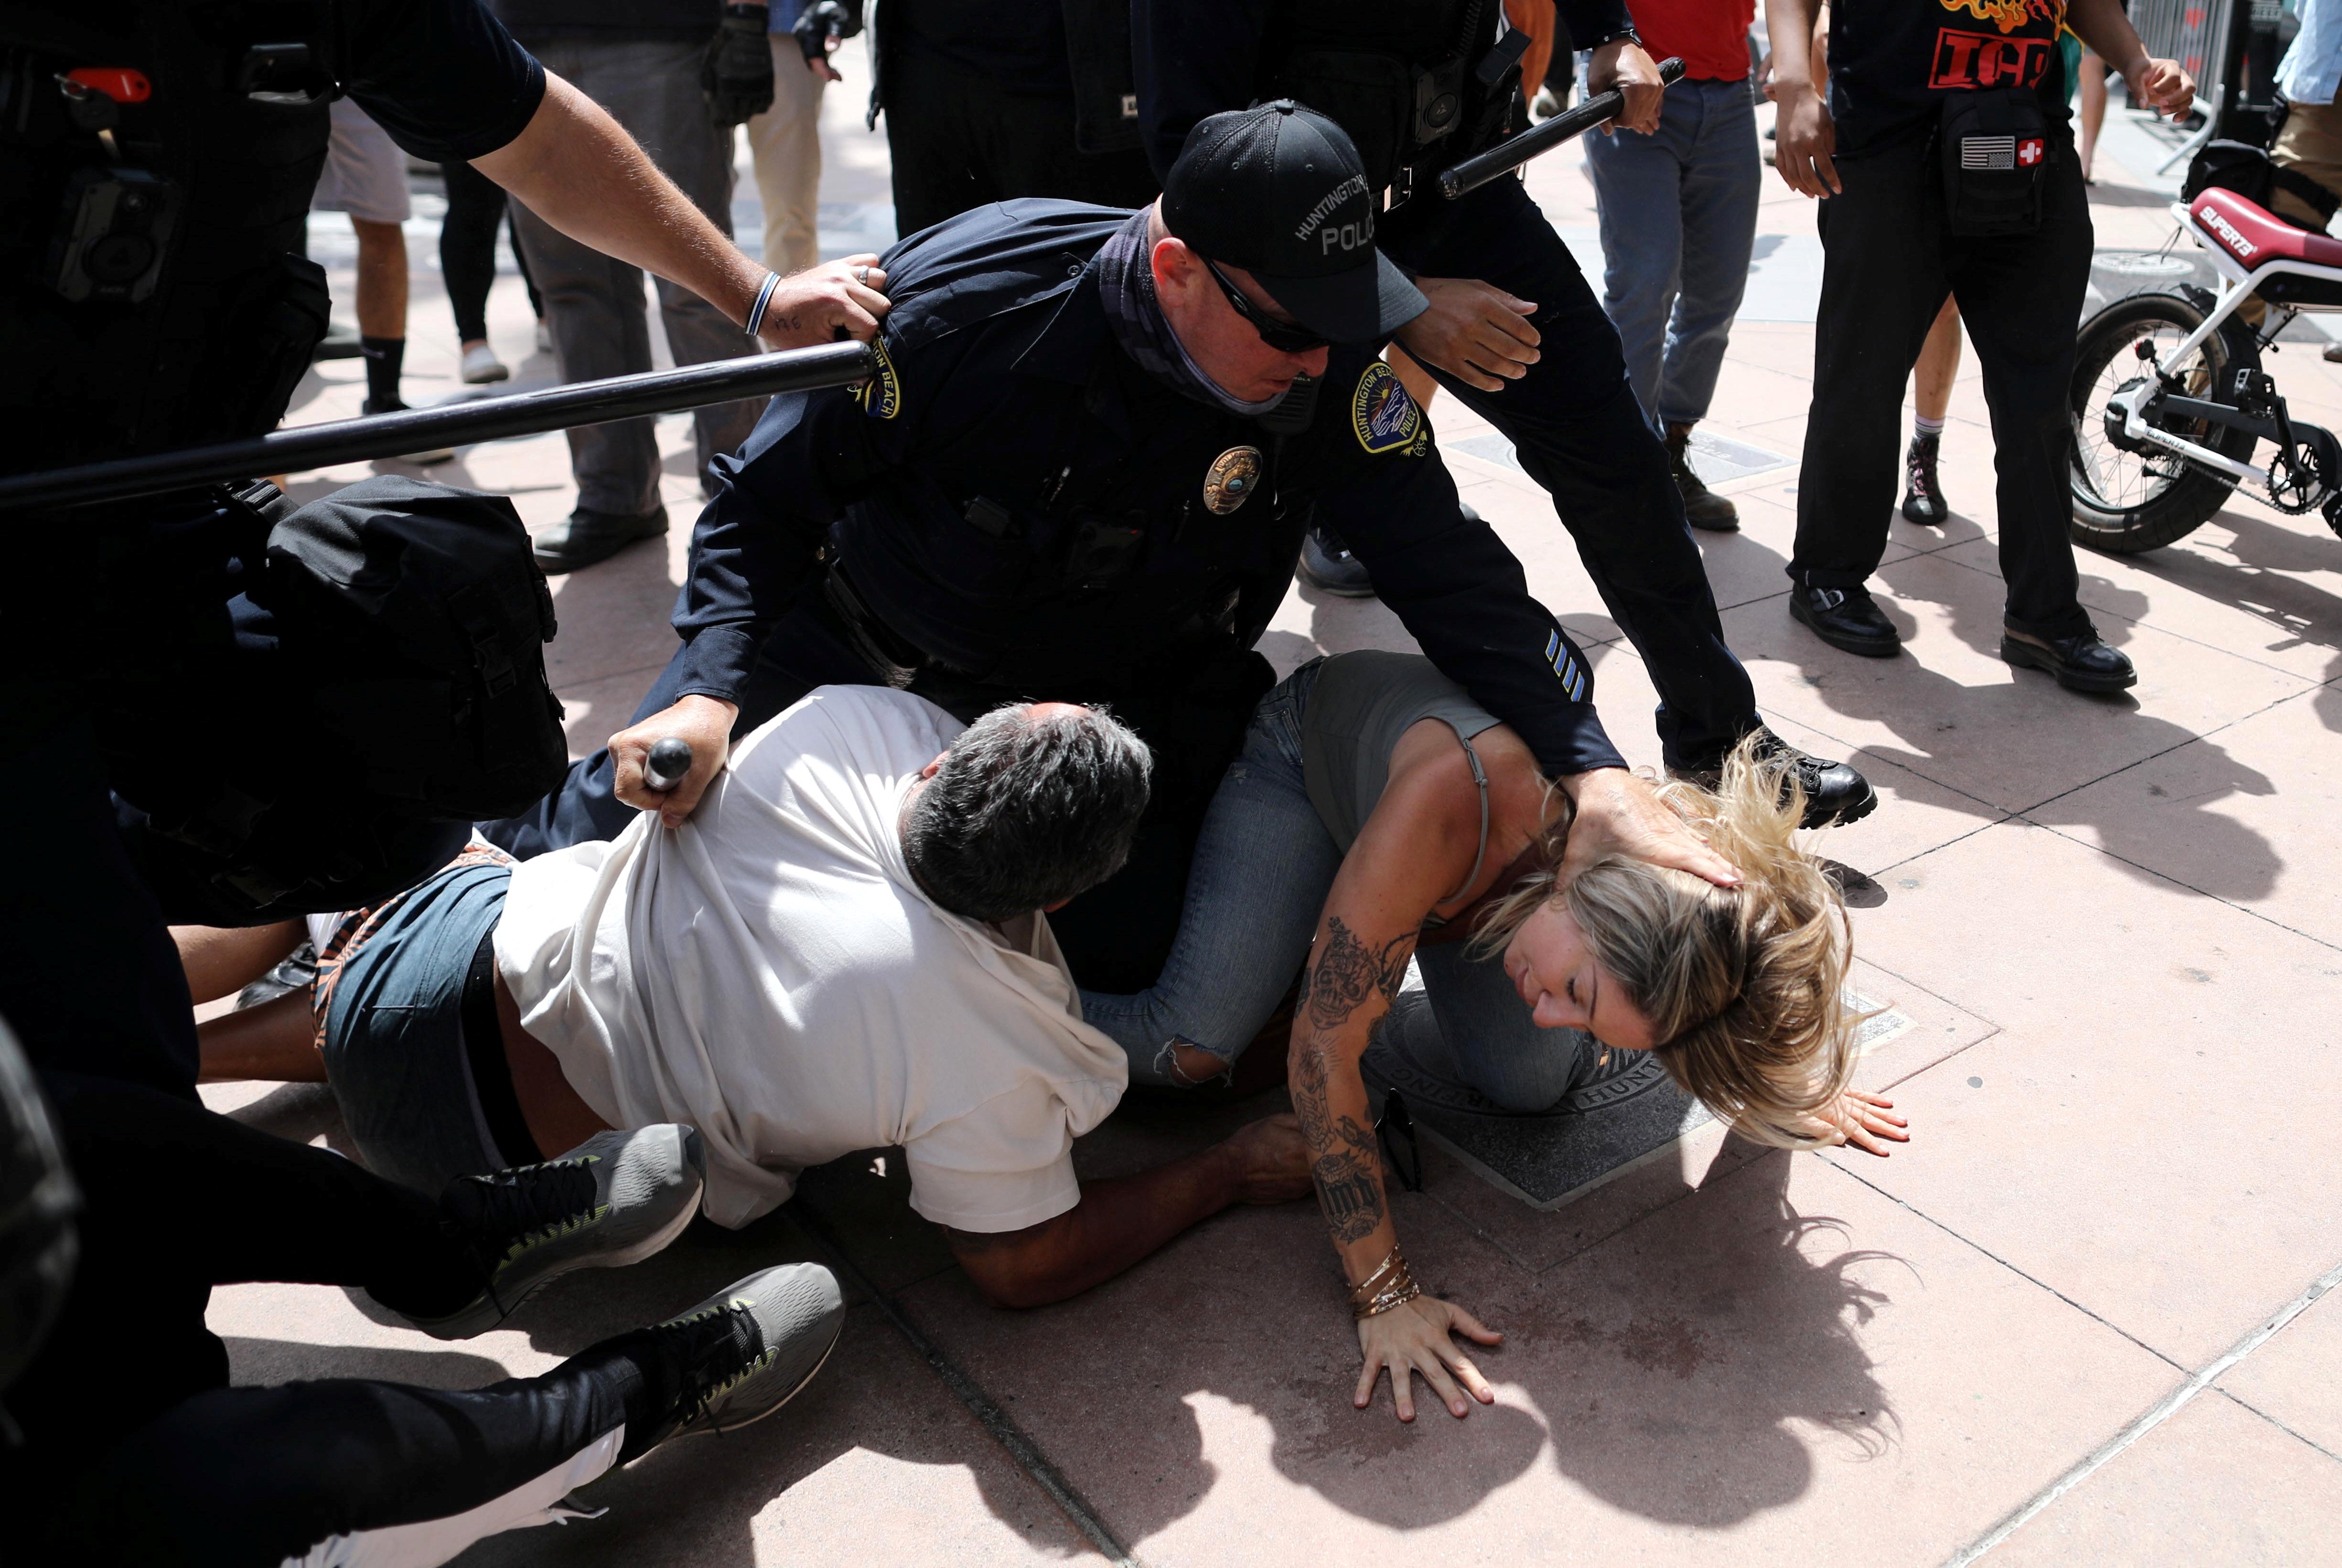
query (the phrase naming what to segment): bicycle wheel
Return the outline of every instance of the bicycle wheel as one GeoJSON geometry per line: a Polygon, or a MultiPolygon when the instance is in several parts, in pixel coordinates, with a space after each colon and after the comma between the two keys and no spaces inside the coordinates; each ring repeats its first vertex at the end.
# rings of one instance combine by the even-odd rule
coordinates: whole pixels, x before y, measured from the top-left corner
{"type": "MultiPolygon", "coordinates": [[[[2141,295],[2117,301],[2083,325],[2078,337],[2069,406],[2075,432],[2070,473],[2074,509],[2069,536],[2077,544],[2103,552],[2130,554],[2157,548],[2177,540],[2216,514],[2236,486],[2233,479],[2206,471],[2158,448],[2128,441],[2106,414],[2112,395],[2152,374],[2136,345],[2149,343],[2165,371],[2177,375],[2189,397],[2229,402],[2236,369],[2257,369],[2259,357],[2248,334],[2224,325],[2182,362],[2174,363],[2173,351],[2206,319],[2206,310],[2191,299],[2170,295],[2141,295]]],[[[2155,426],[2241,462],[2248,459],[2256,444],[2253,434],[2201,419],[2157,418],[2155,426]]]]}

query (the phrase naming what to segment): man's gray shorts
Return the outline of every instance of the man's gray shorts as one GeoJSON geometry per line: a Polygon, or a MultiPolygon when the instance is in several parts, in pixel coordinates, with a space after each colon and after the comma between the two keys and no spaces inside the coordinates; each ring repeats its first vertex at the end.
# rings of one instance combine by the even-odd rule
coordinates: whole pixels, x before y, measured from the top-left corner
{"type": "Polygon", "coordinates": [[[403,225],[412,215],[405,154],[355,103],[339,97],[331,104],[331,134],[325,168],[310,204],[312,211],[341,211],[360,221],[403,225]]]}

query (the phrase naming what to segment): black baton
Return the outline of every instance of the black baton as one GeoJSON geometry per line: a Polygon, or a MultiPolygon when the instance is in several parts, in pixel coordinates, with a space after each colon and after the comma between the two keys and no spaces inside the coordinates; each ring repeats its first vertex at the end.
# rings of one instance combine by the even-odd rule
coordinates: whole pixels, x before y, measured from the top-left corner
{"type": "Polygon", "coordinates": [[[469,444],[686,409],[746,397],[860,384],[870,378],[876,362],[867,344],[843,342],[695,365],[283,430],[255,438],[0,478],[0,509],[79,504],[398,454],[436,446],[469,444]]]}
{"type": "Polygon", "coordinates": [[[660,794],[672,792],[688,774],[695,761],[689,743],[677,736],[666,736],[653,744],[648,752],[644,774],[645,787],[660,794]]]}
{"type": "MultiPolygon", "coordinates": [[[[1443,196],[1451,202],[1592,128],[1616,117],[1623,107],[1623,93],[1616,88],[1587,100],[1439,173],[1436,181],[1443,196]]],[[[1670,57],[1656,67],[1664,86],[1682,79],[1686,67],[1681,58],[1670,57]]]]}

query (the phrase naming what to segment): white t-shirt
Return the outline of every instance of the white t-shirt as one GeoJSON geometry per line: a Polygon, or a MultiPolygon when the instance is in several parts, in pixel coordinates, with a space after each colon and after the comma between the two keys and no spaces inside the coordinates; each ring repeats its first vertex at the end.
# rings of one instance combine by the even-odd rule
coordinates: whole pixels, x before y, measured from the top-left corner
{"type": "Polygon", "coordinates": [[[739,1227],[788,1199],[801,1170],[869,1146],[904,1146],[917,1212],[954,1229],[993,1233],[1043,1223],[1079,1202],[1070,1143],[1110,1113],[1126,1086],[1126,1059],[1110,1038],[1083,1023],[1073,979],[1044,917],[1012,923],[1015,934],[942,910],[910,878],[897,835],[901,804],[918,774],[964,726],[926,700],[881,687],[822,687],[746,738],[686,826],[669,832],[646,813],[613,842],[582,844],[518,865],[495,938],[496,959],[528,1032],[552,1050],[582,1100],[614,1127],[677,1121],[699,1130],[710,1158],[706,1211],[716,1223],[739,1227]]]}

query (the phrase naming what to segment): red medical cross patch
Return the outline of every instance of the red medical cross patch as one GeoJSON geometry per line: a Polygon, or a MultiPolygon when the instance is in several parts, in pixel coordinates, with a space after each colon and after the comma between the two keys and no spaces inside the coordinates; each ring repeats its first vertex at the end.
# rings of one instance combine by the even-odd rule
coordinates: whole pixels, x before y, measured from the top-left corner
{"type": "Polygon", "coordinates": [[[2017,162],[2022,165],[2029,167],[2038,163],[2044,155],[2044,144],[2040,138],[2029,138],[2019,142],[2017,152],[2017,162]]]}

